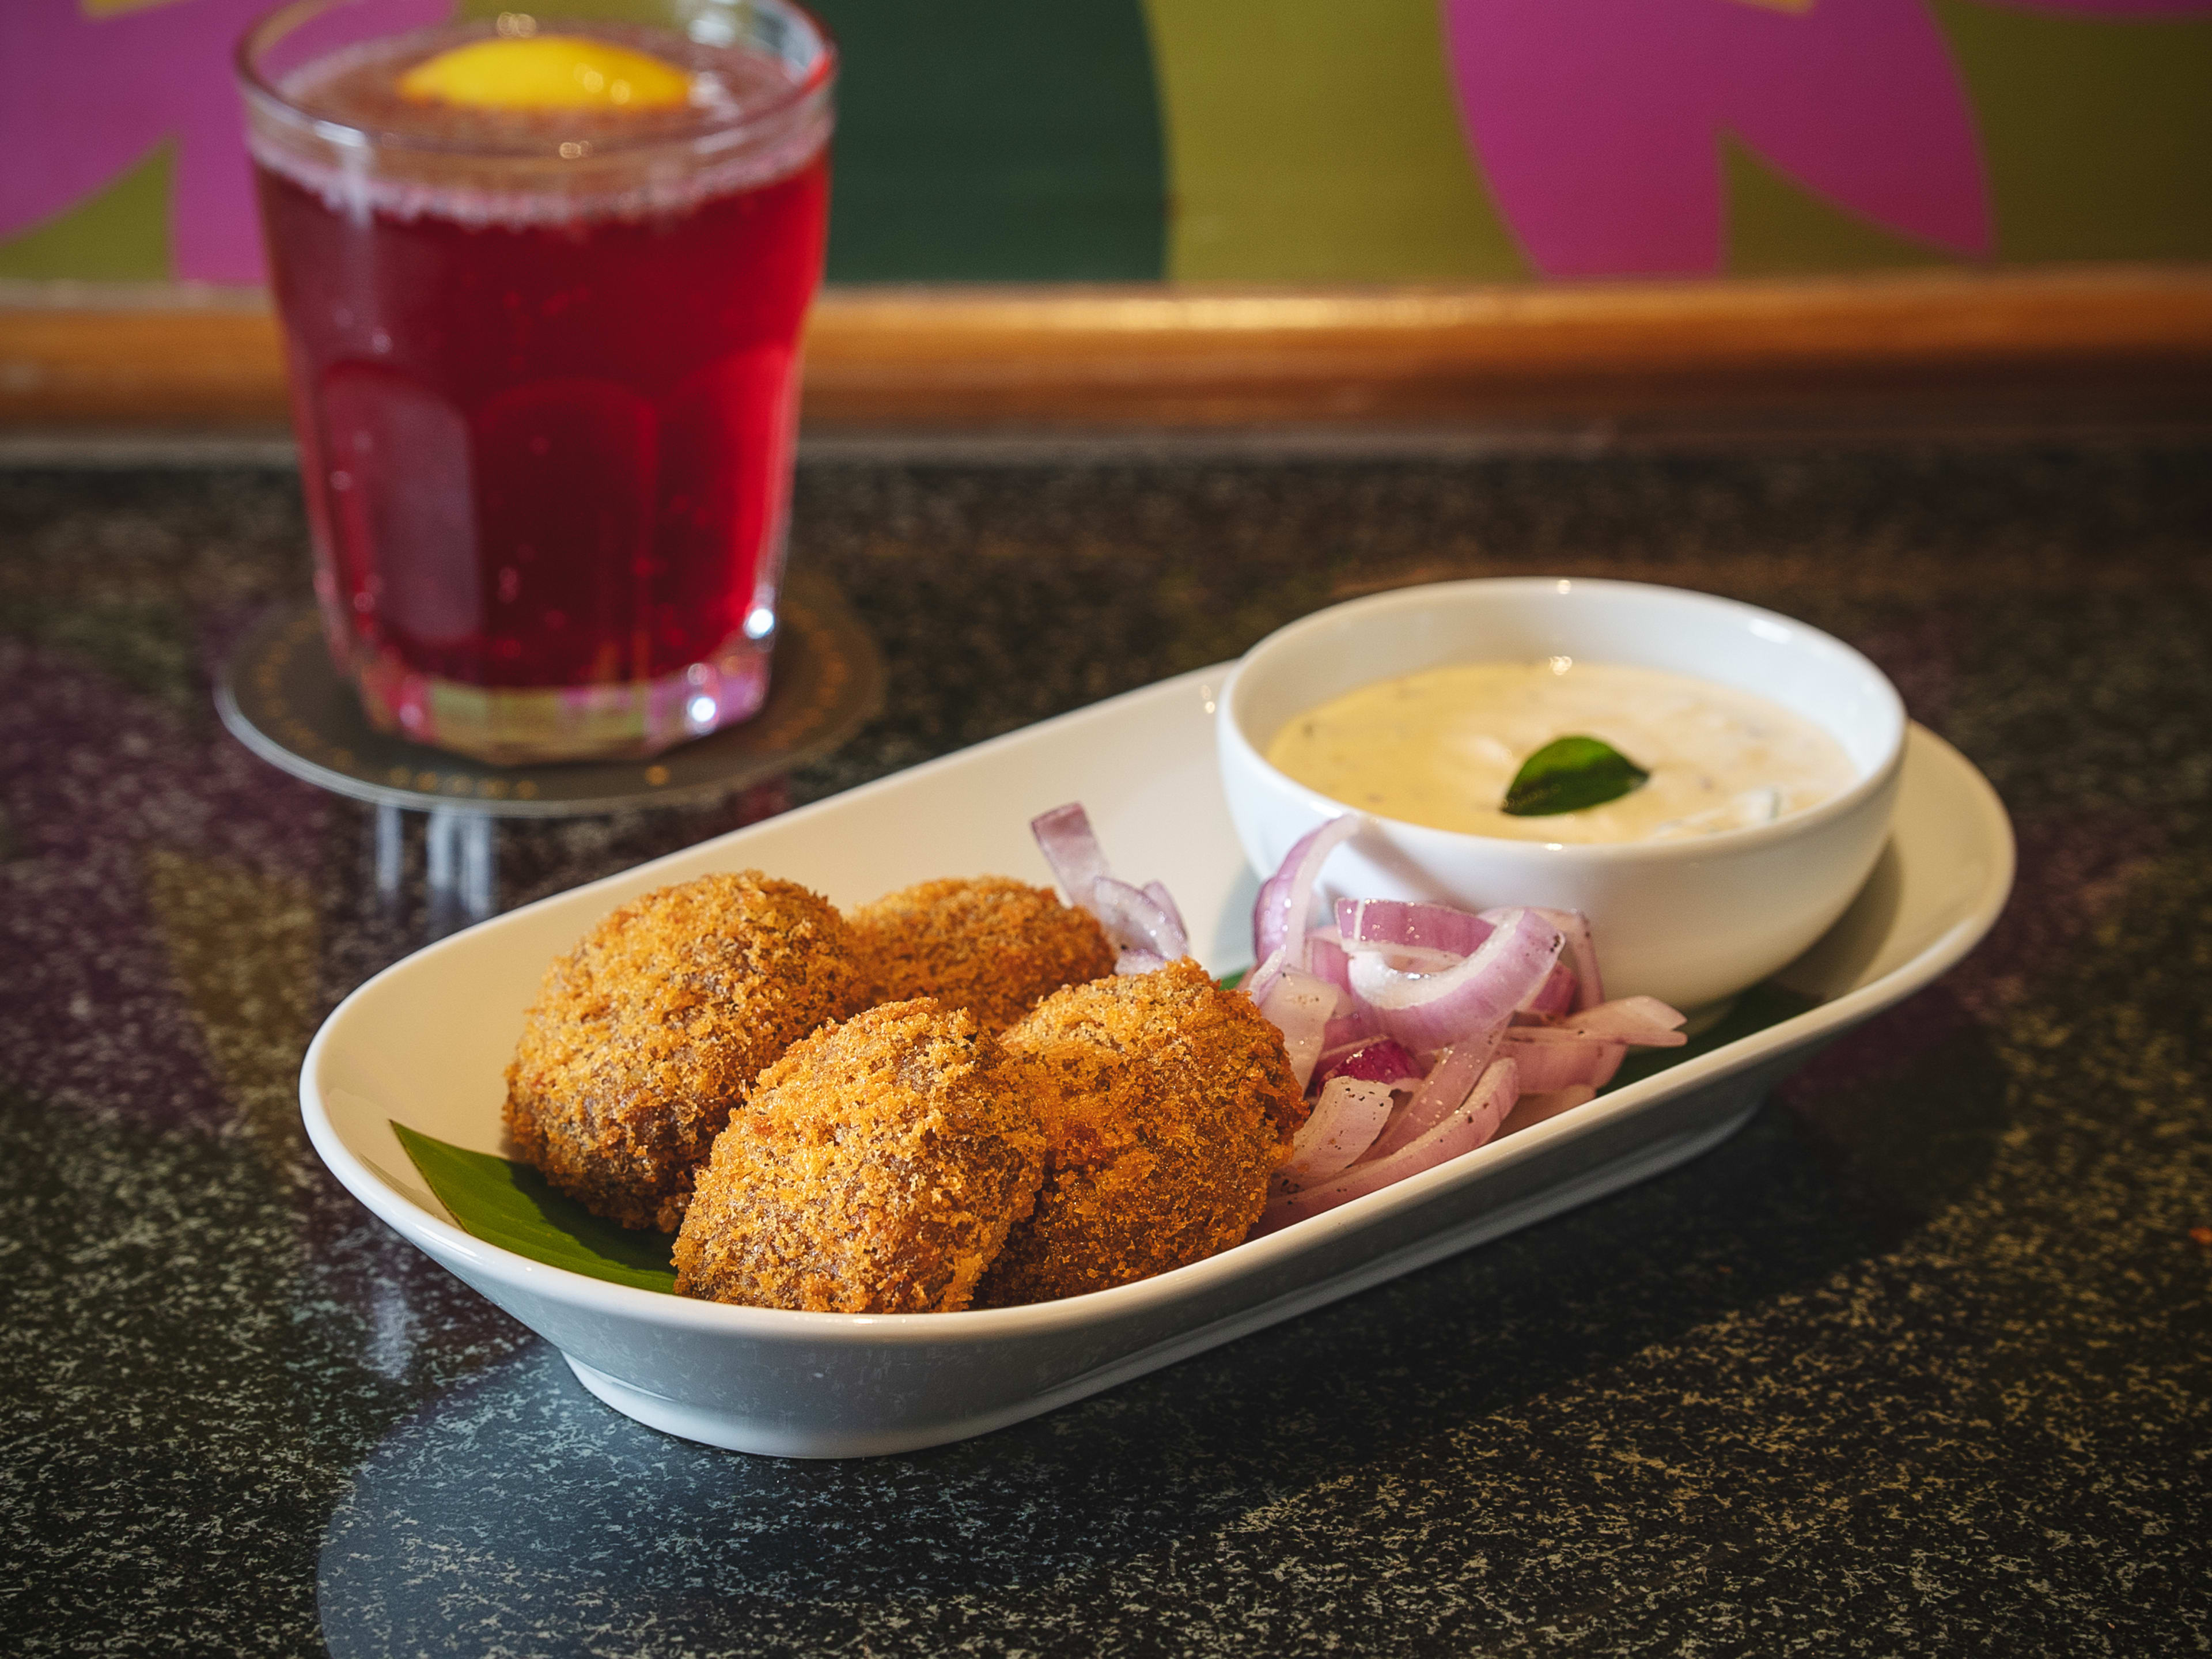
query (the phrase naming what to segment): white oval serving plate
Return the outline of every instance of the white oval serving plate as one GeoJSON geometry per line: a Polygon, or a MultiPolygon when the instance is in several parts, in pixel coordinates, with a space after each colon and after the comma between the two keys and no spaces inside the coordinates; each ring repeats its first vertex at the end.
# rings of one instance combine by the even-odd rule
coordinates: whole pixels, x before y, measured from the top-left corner
{"type": "Polygon", "coordinates": [[[301,1074],[302,1115],[315,1148],[346,1188],[410,1241],[557,1347],[594,1395],[654,1428],[721,1447],[791,1456],[844,1456],[911,1449],[978,1434],[1058,1407],[1605,1194],[1698,1154],[1740,1127],[1771,1085],[1827,1040],[1931,981],[1971,950],[2002,910],[2014,873],[2011,829],[1997,796],[1963,757],[1923,728],[1911,730],[1889,842],[1852,907],[1781,979],[1823,1001],[1803,1013],[1364,1199],[1205,1261],[1131,1285],[1032,1307],[936,1315],[852,1316],[725,1306],[617,1285],[534,1262],[463,1232],[415,1175],[392,1121],[477,1152],[503,1153],[502,1073],[546,965],[609,909],[641,891],[711,871],[757,866],[853,904],[925,878],[994,872],[1050,883],[1026,825],[1035,813],[1072,799],[1085,803],[1117,873],[1168,884],[1192,926],[1194,951],[1218,974],[1248,963],[1250,877],[1216,781],[1212,726],[1225,665],[1186,675],[1004,737],[492,920],[404,959],[362,986],[333,1012],[309,1048],[301,1074]]]}

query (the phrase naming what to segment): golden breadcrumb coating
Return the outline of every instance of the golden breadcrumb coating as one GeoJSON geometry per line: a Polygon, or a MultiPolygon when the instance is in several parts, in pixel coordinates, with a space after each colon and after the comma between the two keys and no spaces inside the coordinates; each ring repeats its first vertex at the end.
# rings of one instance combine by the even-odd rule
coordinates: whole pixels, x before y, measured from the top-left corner
{"type": "Polygon", "coordinates": [[[1241,1242],[1266,1205],[1267,1185],[1307,1112],[1277,1030],[1241,991],[1221,991],[1197,963],[1186,957],[1152,973],[1102,980],[1056,993],[1004,1035],[1005,1047],[1030,1069],[1048,1143],[1047,1177],[1030,1218],[1014,1229],[977,1293],[978,1306],[999,1306],[1052,1299],[1123,1284],[1201,1259],[1241,1242]]]}
{"type": "Polygon", "coordinates": [[[1030,1210],[1042,1173],[1044,1133],[1013,1062],[970,1015],[925,999],[882,1005],[801,1041],[760,1076],[757,1088],[717,1139],[674,1248],[679,1293],[724,1302],[805,1310],[879,1313],[962,1310],[1014,1222],[1030,1210]]]}
{"type": "Polygon", "coordinates": [[[926,996],[970,1011],[984,1030],[999,1031],[1013,1024],[1051,991],[1113,973],[1116,954],[1097,919],[1062,902],[1053,891],[1000,877],[927,881],[890,894],[848,915],[878,1001],[926,996]]]}
{"type": "Polygon", "coordinates": [[[549,969],[507,1075],[506,1125],[522,1157],[589,1210],[628,1226],[674,1231],[690,1198],[694,1173],[762,1069],[801,1036],[866,1005],[866,989],[843,918],[829,902],[798,884],[750,872],[711,875],[649,893],[612,913],[549,969]]]}

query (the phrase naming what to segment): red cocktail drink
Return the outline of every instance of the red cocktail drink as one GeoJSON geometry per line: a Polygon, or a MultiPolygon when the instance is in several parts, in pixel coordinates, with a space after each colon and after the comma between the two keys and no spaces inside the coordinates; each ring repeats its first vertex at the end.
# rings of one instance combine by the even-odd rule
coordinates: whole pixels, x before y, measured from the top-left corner
{"type": "Polygon", "coordinates": [[[378,725],[485,758],[506,762],[652,751],[754,713],[765,694],[790,481],[802,320],[821,270],[826,216],[829,51],[803,13],[762,3],[744,15],[778,22],[798,54],[622,25],[558,24],[666,63],[706,92],[677,107],[486,110],[409,101],[396,90],[409,69],[516,23],[455,25],[318,52],[256,88],[248,41],[248,108],[276,298],[284,323],[320,594],[334,650],[378,725]]]}

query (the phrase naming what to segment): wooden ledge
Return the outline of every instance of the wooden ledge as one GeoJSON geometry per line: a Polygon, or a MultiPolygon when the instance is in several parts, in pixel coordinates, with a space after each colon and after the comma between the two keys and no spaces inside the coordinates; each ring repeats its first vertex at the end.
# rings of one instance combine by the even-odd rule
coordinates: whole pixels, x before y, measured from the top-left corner
{"type": "MultiPolygon", "coordinates": [[[[815,428],[1223,427],[1360,422],[1455,424],[1790,407],[2112,398],[2197,420],[2212,412],[2212,266],[2060,268],[2021,272],[1940,271],[1820,281],[1582,283],[1474,289],[1279,290],[1176,288],[843,289],[823,293],[810,326],[805,411],[815,428]]],[[[78,295],[70,302],[0,307],[0,426],[264,427],[287,418],[280,342],[267,312],[252,307],[108,304],[78,295]]]]}

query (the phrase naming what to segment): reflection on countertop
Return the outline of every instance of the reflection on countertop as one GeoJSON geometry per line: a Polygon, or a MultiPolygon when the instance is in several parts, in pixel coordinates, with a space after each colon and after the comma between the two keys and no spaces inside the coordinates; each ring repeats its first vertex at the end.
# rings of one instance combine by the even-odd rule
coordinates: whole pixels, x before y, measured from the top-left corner
{"type": "MultiPolygon", "coordinates": [[[[12,1653],[152,1649],[351,1654],[1188,1650],[2148,1652],[2198,1640],[2209,1513],[2197,1455],[2212,1395],[2197,1327],[2212,1254],[2203,944],[2212,902],[2212,454],[2200,445],[2112,445],[1486,457],[1042,456],[1012,463],[842,453],[801,467],[793,556],[842,586],[890,660],[886,713],[787,788],[801,802],[1096,698],[1235,653],[1283,621],[1354,592],[1456,575],[1542,572],[1650,579],[1732,594],[1801,617],[1864,648],[2003,793],[2021,835],[2021,884],[1997,933],[1957,972],[1815,1060],[1740,1136],[1693,1164],[1590,1207],[1029,1424],[917,1455],[809,1465],[724,1455],[655,1435],[591,1401],[554,1353],[415,1253],[337,1188],[304,1144],[292,1091],[305,1042],[337,999],[420,938],[422,848],[406,848],[410,908],[378,903],[372,813],[275,773],[222,734],[208,699],[210,671],[259,610],[306,582],[297,487],[281,470],[0,471],[0,1212],[6,1218],[4,1633],[12,1653]]],[[[725,830],[775,800],[503,830],[501,902],[517,904],[725,830]]]]}

